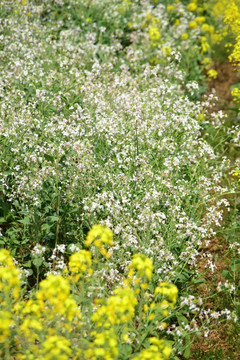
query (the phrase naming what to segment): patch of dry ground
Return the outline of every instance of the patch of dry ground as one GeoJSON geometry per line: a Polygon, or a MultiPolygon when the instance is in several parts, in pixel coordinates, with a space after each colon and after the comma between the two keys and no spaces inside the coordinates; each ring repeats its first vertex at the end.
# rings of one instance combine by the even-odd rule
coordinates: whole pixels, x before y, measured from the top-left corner
{"type": "MultiPolygon", "coordinates": [[[[234,325],[230,321],[225,323],[221,323],[217,320],[213,320],[214,327],[210,332],[207,338],[201,337],[197,338],[191,346],[192,352],[191,360],[194,360],[200,356],[205,359],[240,360],[240,344],[239,337],[233,329],[234,325]]],[[[229,270],[231,262],[231,258],[229,258],[229,244],[223,239],[213,238],[208,245],[202,248],[202,253],[207,252],[212,254],[214,259],[217,254],[217,269],[213,275],[210,271],[206,273],[207,259],[202,256],[199,260],[199,272],[205,275],[206,283],[198,285],[197,294],[203,298],[210,297],[206,304],[206,308],[215,309],[223,309],[227,301],[224,293],[219,293],[219,296],[213,298],[210,296],[216,293],[217,284],[226,280],[222,274],[224,270],[229,270]]],[[[218,77],[209,81],[208,88],[205,95],[211,94],[213,87],[216,91],[216,94],[219,99],[211,110],[216,111],[223,110],[229,117],[233,116],[230,108],[234,107],[233,100],[231,94],[231,86],[240,82],[240,78],[238,74],[234,69],[230,63],[224,63],[220,64],[215,64],[214,68],[218,73],[218,77]]]]}
{"type": "Polygon", "coordinates": [[[218,73],[217,78],[209,81],[208,88],[205,94],[209,94],[213,88],[216,90],[216,94],[219,99],[215,106],[215,110],[222,110],[229,114],[229,108],[234,107],[233,99],[231,95],[231,86],[232,86],[240,82],[239,73],[234,69],[232,65],[228,62],[228,63],[215,64],[214,68],[218,73]]]}

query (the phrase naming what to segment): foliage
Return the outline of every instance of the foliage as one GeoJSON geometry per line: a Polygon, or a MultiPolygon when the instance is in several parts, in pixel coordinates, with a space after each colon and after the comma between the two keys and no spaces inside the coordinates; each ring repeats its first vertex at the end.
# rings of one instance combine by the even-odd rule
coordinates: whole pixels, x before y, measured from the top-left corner
{"type": "MultiPolygon", "coordinates": [[[[73,358],[90,359],[103,358],[107,359],[126,358],[130,355],[136,359],[148,359],[149,357],[159,359],[169,359],[172,350],[169,342],[159,338],[161,326],[165,328],[173,315],[172,312],[176,303],[178,291],[175,285],[160,282],[153,292],[149,289],[154,289],[152,282],[152,261],[143,255],[135,254],[134,258],[129,267],[129,272],[126,277],[125,285],[117,287],[108,298],[96,299],[97,293],[88,295],[88,289],[92,284],[91,276],[97,268],[97,263],[88,262],[88,273],[87,269],[84,249],[70,257],[69,270],[64,271],[62,275],[50,275],[40,283],[39,290],[31,295],[27,302],[19,301],[20,283],[19,272],[16,268],[8,251],[4,249],[0,253],[0,295],[1,318],[0,333],[0,349],[2,358],[9,358],[13,355],[19,359],[66,359],[73,358]]],[[[104,236],[99,236],[99,241],[103,240],[104,236]]],[[[86,255],[91,257],[91,251],[86,255]]]]}
{"type": "Polygon", "coordinates": [[[231,26],[231,19],[222,13],[214,16],[219,7],[215,1],[110,0],[19,0],[14,2],[2,0],[0,6],[0,69],[2,76],[0,82],[0,246],[9,250],[21,273],[21,289],[18,273],[8,252],[1,252],[2,259],[2,327],[1,331],[2,353],[6,357],[63,359],[68,358],[85,359],[132,359],[190,357],[190,346],[194,336],[206,335],[215,320],[236,322],[237,272],[237,256],[239,249],[237,238],[238,221],[239,163],[232,164],[225,154],[227,148],[239,149],[240,126],[225,127],[225,114],[213,110],[215,94],[202,98],[207,85],[206,77],[215,78],[217,74],[212,62],[214,46],[226,38],[229,28],[236,35],[231,26]],[[226,293],[231,297],[227,307],[208,310],[205,299],[190,291],[217,272],[216,258],[210,250],[204,250],[209,242],[220,234],[225,236],[234,255],[234,274],[228,273],[228,286],[219,287],[211,297],[226,293]],[[228,212],[235,215],[230,223],[223,222],[228,212]],[[199,272],[199,263],[204,261],[206,273],[199,272]]]}

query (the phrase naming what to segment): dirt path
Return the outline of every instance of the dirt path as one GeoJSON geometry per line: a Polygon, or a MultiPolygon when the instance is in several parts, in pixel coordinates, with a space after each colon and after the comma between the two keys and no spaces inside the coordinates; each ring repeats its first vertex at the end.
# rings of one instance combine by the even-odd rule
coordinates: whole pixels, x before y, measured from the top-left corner
{"type": "Polygon", "coordinates": [[[222,110],[229,114],[230,112],[229,108],[234,107],[233,100],[231,94],[231,87],[235,84],[240,82],[240,77],[238,72],[234,69],[232,65],[228,62],[229,63],[215,64],[214,68],[218,73],[217,79],[212,79],[209,83],[207,91],[207,95],[211,92],[213,88],[216,90],[216,94],[219,100],[215,106],[215,110],[222,110]]]}
{"type": "MultiPolygon", "coordinates": [[[[226,299],[223,293],[220,293],[218,299],[212,300],[211,297],[216,292],[217,285],[226,280],[222,275],[224,270],[229,270],[232,260],[229,256],[229,245],[226,239],[220,237],[212,239],[206,248],[203,245],[202,256],[199,260],[199,272],[203,274],[207,282],[200,285],[196,290],[199,295],[204,298],[210,297],[209,301],[206,305],[210,308],[216,308],[221,309],[226,307],[226,299]],[[213,275],[206,273],[207,261],[204,257],[204,252],[210,252],[216,260],[216,271],[213,275]]],[[[240,360],[239,346],[239,339],[233,323],[229,322],[220,324],[217,320],[213,320],[214,329],[211,330],[207,338],[201,337],[197,338],[191,347],[192,353],[191,360],[198,358],[209,360],[240,360]]],[[[240,82],[240,76],[234,69],[230,63],[223,63],[221,64],[215,64],[214,68],[218,73],[217,79],[210,80],[207,88],[206,95],[212,93],[212,89],[215,88],[218,99],[215,105],[211,108],[211,111],[217,111],[222,110],[228,117],[230,125],[236,114],[236,113],[230,109],[235,107],[231,93],[231,87],[235,84],[240,82]]]]}

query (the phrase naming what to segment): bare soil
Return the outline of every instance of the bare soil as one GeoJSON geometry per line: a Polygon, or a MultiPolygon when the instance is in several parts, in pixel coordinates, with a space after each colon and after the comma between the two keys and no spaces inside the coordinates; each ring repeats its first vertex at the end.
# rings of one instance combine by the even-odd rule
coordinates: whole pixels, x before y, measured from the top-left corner
{"type": "MultiPolygon", "coordinates": [[[[204,275],[206,282],[198,286],[197,293],[201,297],[206,298],[210,296],[210,298],[206,304],[206,308],[215,309],[225,309],[226,300],[221,292],[218,297],[211,299],[211,295],[216,294],[217,283],[226,281],[222,274],[224,270],[229,270],[231,262],[231,258],[229,258],[229,245],[225,239],[213,238],[208,245],[202,248],[202,255],[199,259],[199,264],[198,271],[204,275]],[[204,252],[210,252],[214,259],[217,254],[217,260],[215,273],[211,275],[211,271],[206,272],[207,260],[204,256],[204,252]]],[[[219,323],[218,320],[213,320],[214,328],[209,333],[207,338],[201,337],[197,338],[191,346],[192,352],[191,360],[194,360],[200,356],[205,359],[240,360],[240,343],[239,338],[234,329],[234,325],[229,321],[225,323],[219,323]]],[[[218,77],[209,81],[206,95],[212,93],[212,89],[215,88],[218,100],[211,110],[216,111],[222,110],[229,118],[233,118],[234,114],[231,108],[235,107],[231,93],[231,86],[240,82],[240,76],[229,62],[227,63],[214,64],[214,68],[218,73],[218,77]]]]}

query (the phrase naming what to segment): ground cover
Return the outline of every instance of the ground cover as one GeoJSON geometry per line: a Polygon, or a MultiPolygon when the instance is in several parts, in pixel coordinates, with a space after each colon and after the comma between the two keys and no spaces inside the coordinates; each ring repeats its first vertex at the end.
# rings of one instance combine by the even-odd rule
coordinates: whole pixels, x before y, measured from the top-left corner
{"type": "MultiPolygon", "coordinates": [[[[240,132],[239,125],[231,114],[223,112],[214,93],[206,91],[209,79],[218,77],[211,58],[215,47],[226,38],[236,39],[236,33],[224,25],[224,15],[228,27],[229,17],[223,12],[214,17],[215,2],[195,1],[93,1],[63,0],[25,1],[16,2],[2,1],[0,8],[1,21],[0,138],[0,223],[1,227],[0,278],[1,305],[0,339],[2,359],[181,359],[210,357],[237,356],[237,346],[223,356],[226,346],[216,352],[212,342],[214,331],[224,324],[232,339],[237,339],[239,246],[239,163],[238,156],[240,132]]],[[[232,58],[237,62],[237,52],[233,50],[232,58]]],[[[238,101],[238,90],[232,94],[238,101]]]]}

